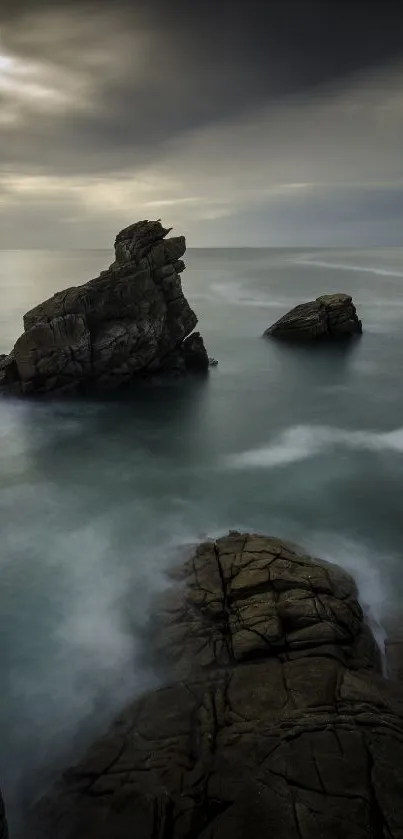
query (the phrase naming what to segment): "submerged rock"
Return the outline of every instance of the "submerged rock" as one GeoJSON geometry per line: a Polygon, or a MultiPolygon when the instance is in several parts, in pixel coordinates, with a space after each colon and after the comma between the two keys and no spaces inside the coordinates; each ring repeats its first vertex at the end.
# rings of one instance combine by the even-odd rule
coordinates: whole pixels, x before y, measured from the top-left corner
{"type": "Polygon", "coordinates": [[[268,336],[300,341],[310,341],[320,339],[335,339],[348,338],[362,333],[362,324],[358,317],[355,306],[350,295],[341,293],[319,296],[315,301],[311,301],[298,305],[272,325],[264,334],[268,336]]]}
{"type": "Polygon", "coordinates": [[[192,334],[198,320],[183,294],[180,276],[185,267],[182,257],[186,248],[184,236],[165,238],[170,231],[162,226],[160,221],[142,221],[127,227],[118,234],[115,243],[115,262],[97,278],[79,286],[68,288],[35,307],[24,316],[24,332],[18,339],[11,354],[0,358],[0,390],[23,394],[114,389],[135,379],[162,370],[167,358],[177,356],[177,367],[183,371],[208,369],[208,357],[199,333],[192,334]]]}
{"type": "Polygon", "coordinates": [[[33,810],[30,824],[43,839],[132,839],[164,839],[245,839],[321,839],[325,837],[397,839],[403,835],[403,688],[381,677],[379,651],[363,617],[352,578],[335,566],[310,558],[293,546],[272,538],[233,532],[226,537],[200,545],[178,574],[182,584],[163,598],[151,639],[169,671],[170,684],[137,700],[121,714],[109,731],[33,810]]]}

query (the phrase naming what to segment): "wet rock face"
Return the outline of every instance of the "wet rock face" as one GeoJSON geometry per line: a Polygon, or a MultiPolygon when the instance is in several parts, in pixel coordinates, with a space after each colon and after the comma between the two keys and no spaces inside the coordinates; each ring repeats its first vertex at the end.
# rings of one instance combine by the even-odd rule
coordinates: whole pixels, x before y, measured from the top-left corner
{"type": "MultiPolygon", "coordinates": [[[[161,369],[167,356],[177,353],[188,356],[185,339],[196,342],[191,334],[198,320],[183,294],[180,276],[185,267],[181,257],[185,254],[186,245],[184,236],[165,238],[170,231],[158,222],[143,221],[130,226],[119,233],[115,242],[115,262],[97,278],[82,285],[59,292],[24,315],[24,332],[18,339],[10,356],[0,356],[0,390],[23,394],[56,392],[61,393],[113,389],[161,369]]],[[[183,372],[190,368],[190,364],[183,364],[183,372]]],[[[193,359],[201,355],[194,350],[193,359]]]]}
{"type": "Polygon", "coordinates": [[[160,603],[158,626],[154,627],[154,642],[170,674],[169,686],[148,694],[128,707],[104,736],[36,808],[30,821],[44,839],[96,839],[167,839],[244,839],[247,835],[259,839],[331,839],[399,839],[403,834],[403,688],[382,678],[378,650],[364,622],[353,580],[338,568],[307,557],[292,546],[267,537],[233,533],[227,537],[200,545],[178,574],[180,581],[160,603]]]}
{"type": "Polygon", "coordinates": [[[185,338],[180,347],[176,349],[165,357],[159,366],[159,370],[164,376],[168,375],[174,377],[181,376],[186,373],[203,374],[207,373],[210,366],[210,361],[202,338],[199,332],[194,332],[186,338],[185,338]]]}
{"type": "Polygon", "coordinates": [[[297,306],[281,318],[263,334],[270,336],[303,342],[321,339],[345,339],[362,333],[362,324],[358,316],[350,295],[338,293],[319,297],[315,300],[297,306]]]}
{"type": "Polygon", "coordinates": [[[189,337],[184,340],[182,348],[185,366],[187,370],[195,372],[206,372],[210,365],[209,358],[204,343],[203,339],[199,332],[194,332],[189,337]]]}

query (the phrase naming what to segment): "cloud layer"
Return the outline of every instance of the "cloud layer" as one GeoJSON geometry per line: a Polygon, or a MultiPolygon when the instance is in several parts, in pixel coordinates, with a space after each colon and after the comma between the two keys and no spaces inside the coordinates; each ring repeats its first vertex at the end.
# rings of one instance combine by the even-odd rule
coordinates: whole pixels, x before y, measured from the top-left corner
{"type": "Polygon", "coordinates": [[[108,246],[116,228],[140,217],[162,216],[188,233],[189,244],[335,244],[400,241],[403,172],[399,139],[402,135],[402,35],[394,5],[386,3],[383,14],[376,16],[358,0],[347,17],[335,2],[324,5],[314,0],[263,3],[217,3],[189,4],[182,2],[99,3],[18,3],[0,13],[0,246],[108,246]]]}

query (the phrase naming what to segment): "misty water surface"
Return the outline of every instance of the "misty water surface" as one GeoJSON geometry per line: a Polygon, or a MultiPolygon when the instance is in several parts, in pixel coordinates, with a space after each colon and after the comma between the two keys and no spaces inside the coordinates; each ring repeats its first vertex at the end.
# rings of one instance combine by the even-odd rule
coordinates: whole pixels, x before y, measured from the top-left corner
{"type": "MultiPolygon", "coordinates": [[[[363,600],[379,620],[402,600],[403,588],[401,569],[401,504],[403,453],[403,250],[343,251],[189,250],[182,284],[197,313],[209,353],[219,360],[208,381],[191,380],[138,391],[124,402],[0,402],[0,523],[1,527],[0,588],[1,743],[0,779],[11,815],[38,790],[38,785],[52,767],[64,765],[127,699],[159,679],[148,665],[144,632],[153,594],[166,585],[165,571],[180,545],[233,528],[257,529],[296,541],[310,549],[355,571],[363,600]],[[262,330],[295,303],[332,291],[352,292],[364,324],[364,337],[350,348],[297,349],[261,339],[262,330]]],[[[23,312],[59,288],[89,279],[112,261],[109,252],[31,252],[0,252],[1,293],[0,351],[8,352],[21,329],[23,312]]]]}

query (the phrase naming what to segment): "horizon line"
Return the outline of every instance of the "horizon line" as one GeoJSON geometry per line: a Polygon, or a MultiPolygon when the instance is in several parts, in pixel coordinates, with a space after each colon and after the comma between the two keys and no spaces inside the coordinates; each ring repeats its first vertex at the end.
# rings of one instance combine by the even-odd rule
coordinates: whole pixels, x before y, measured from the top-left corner
{"type": "MultiPolygon", "coordinates": [[[[316,245],[312,244],[302,245],[201,245],[198,246],[192,245],[186,247],[186,252],[193,250],[298,250],[373,250],[381,248],[396,249],[403,248],[403,242],[399,244],[357,244],[353,245],[349,244],[334,244],[316,245]]],[[[0,246],[0,252],[42,251],[51,252],[73,252],[88,253],[96,251],[113,253],[113,247],[94,247],[88,248],[72,247],[68,248],[59,246],[57,247],[46,247],[35,245],[34,246],[14,248],[0,246]]]]}

